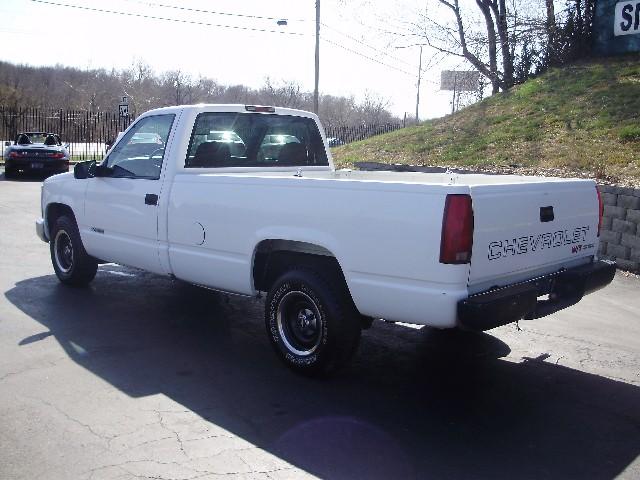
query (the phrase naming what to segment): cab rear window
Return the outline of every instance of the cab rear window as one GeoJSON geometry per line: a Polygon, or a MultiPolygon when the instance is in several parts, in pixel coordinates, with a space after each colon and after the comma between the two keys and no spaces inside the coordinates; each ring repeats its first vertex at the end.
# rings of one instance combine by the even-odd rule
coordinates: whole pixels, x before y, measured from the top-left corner
{"type": "Polygon", "coordinates": [[[328,166],[328,160],[322,139],[316,124],[312,119],[304,117],[250,113],[223,113],[211,112],[198,115],[191,137],[185,164],[187,168],[259,167],[316,166],[328,166]]]}

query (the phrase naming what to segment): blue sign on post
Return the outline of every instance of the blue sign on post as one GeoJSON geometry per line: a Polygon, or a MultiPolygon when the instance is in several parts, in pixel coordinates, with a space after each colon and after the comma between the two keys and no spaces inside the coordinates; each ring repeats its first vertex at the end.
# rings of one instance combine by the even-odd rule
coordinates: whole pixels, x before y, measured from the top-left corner
{"type": "Polygon", "coordinates": [[[593,26],[593,33],[594,49],[597,54],[606,55],[611,55],[635,52],[640,52],[640,0],[596,0],[595,11],[593,26]]]}

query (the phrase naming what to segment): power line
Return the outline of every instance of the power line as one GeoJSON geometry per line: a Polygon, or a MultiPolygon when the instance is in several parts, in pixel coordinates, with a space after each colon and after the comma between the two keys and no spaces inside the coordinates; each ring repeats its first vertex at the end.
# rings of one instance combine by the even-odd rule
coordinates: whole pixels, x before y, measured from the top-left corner
{"type": "Polygon", "coordinates": [[[125,0],[127,1],[145,5],[192,12],[226,16],[268,20],[275,21],[285,19],[288,21],[312,21],[312,19],[293,19],[286,17],[276,17],[253,15],[225,12],[216,11],[186,7],[152,2],[148,2],[143,0],[125,0]]]}
{"type": "MultiPolygon", "coordinates": [[[[396,61],[404,64],[412,68],[415,68],[415,65],[409,62],[403,60],[378,49],[368,44],[334,28],[324,23],[321,24],[328,29],[346,37],[376,52],[396,61]]],[[[429,62],[426,67],[421,69],[421,73],[429,73],[430,68],[439,64],[443,60],[441,60],[432,65],[433,61],[429,62]]],[[[426,80],[423,76],[422,81],[436,85],[438,83],[428,79],[426,80]]],[[[375,61],[381,63],[369,57],[364,57],[375,61]]],[[[391,69],[396,67],[390,66],[391,69]]],[[[404,73],[408,73],[409,72],[401,71],[404,73]]],[[[356,52],[351,52],[354,53],[361,55],[356,52]]]]}
{"type": "Polygon", "coordinates": [[[50,5],[72,8],[89,11],[141,18],[156,20],[167,21],[179,23],[213,27],[247,31],[251,31],[265,33],[274,33],[295,36],[307,36],[309,35],[297,32],[291,32],[283,30],[275,30],[255,28],[211,23],[205,22],[171,18],[128,12],[112,10],[61,3],[43,0],[31,0],[32,2],[50,5]]]}
{"type": "Polygon", "coordinates": [[[415,75],[404,70],[381,61],[377,59],[361,53],[355,50],[353,50],[340,44],[323,37],[321,37],[321,40],[332,45],[342,49],[346,51],[364,58],[371,61],[387,67],[400,72],[404,74],[409,76],[414,77],[415,75]]]}
{"type": "MultiPolygon", "coordinates": [[[[127,1],[146,5],[192,12],[222,15],[229,16],[257,19],[273,20],[276,21],[284,17],[274,17],[239,14],[227,12],[220,12],[202,9],[169,5],[153,2],[147,2],[143,0],[125,0],[127,1]]],[[[321,21],[322,26],[349,39],[391,59],[404,64],[410,67],[414,66],[410,63],[405,61],[380,50],[350,35],[340,31],[321,21]]],[[[405,74],[413,76],[413,75],[403,70],[387,64],[378,60],[342,46],[323,38],[327,42],[367,59],[399,71],[405,74]]],[[[310,19],[286,19],[290,21],[309,21],[310,19]]]]}
{"type": "MultiPolygon", "coordinates": [[[[31,0],[31,2],[95,12],[156,20],[204,26],[265,33],[275,33],[294,36],[309,36],[308,34],[279,30],[275,30],[209,23],[207,22],[170,18],[152,15],[148,15],[137,13],[113,10],[62,3],[45,0],[31,0]]],[[[368,60],[409,76],[414,77],[415,75],[402,69],[352,49],[323,37],[321,39],[327,43],[368,60]]]]}
{"type": "MultiPolygon", "coordinates": [[[[410,73],[403,69],[389,64],[382,61],[359,52],[332,41],[324,37],[321,37],[321,41],[322,40],[327,43],[342,49],[348,52],[356,55],[378,64],[397,71],[403,74],[411,77],[415,77],[417,75],[414,73],[410,73]]],[[[432,81],[423,77],[421,81],[432,84],[437,85],[437,82],[432,81]]],[[[424,69],[423,72],[426,73],[424,69]]]]}
{"type": "Polygon", "coordinates": [[[360,40],[350,35],[340,31],[322,22],[321,25],[330,30],[343,36],[376,52],[383,55],[388,57],[396,61],[404,64],[411,67],[414,67],[414,65],[387,53],[360,40]]]}

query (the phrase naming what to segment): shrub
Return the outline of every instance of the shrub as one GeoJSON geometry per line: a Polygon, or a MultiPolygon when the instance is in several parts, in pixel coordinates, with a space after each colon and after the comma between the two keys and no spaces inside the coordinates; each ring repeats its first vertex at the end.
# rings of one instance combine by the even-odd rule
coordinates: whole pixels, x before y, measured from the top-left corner
{"type": "Polygon", "coordinates": [[[619,136],[622,141],[629,142],[633,142],[640,141],[640,126],[636,125],[627,125],[620,130],[619,136]]]}

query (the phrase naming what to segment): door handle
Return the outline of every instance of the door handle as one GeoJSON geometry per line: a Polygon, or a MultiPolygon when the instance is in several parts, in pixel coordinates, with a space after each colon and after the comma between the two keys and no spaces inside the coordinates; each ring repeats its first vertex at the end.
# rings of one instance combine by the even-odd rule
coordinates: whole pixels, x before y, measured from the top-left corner
{"type": "Polygon", "coordinates": [[[157,205],[158,203],[158,195],[154,194],[149,194],[149,193],[145,195],[145,204],[148,205],[157,205]]]}

